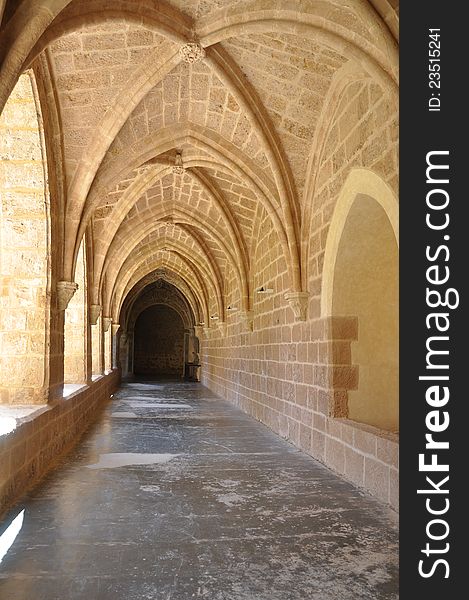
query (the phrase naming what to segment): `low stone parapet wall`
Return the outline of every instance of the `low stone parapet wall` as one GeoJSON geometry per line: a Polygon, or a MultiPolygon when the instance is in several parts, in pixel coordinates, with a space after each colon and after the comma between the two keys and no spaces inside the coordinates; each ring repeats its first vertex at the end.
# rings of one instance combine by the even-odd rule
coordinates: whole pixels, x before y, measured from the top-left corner
{"type": "MultiPolygon", "coordinates": [[[[120,384],[120,373],[116,370],[80,388],[64,398],[47,405],[34,407],[35,411],[23,410],[27,414],[16,418],[16,427],[11,431],[0,436],[0,515],[2,514],[56,464],[57,460],[73,447],[87,428],[94,420],[99,409],[103,406],[120,384]]],[[[20,409],[15,408],[16,414],[21,414],[20,409]]]]}

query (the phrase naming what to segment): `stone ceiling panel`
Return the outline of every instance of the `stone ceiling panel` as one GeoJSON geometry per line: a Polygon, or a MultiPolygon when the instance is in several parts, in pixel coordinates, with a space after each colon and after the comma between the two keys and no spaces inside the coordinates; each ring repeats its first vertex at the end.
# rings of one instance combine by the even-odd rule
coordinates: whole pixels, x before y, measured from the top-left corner
{"type": "MultiPolygon", "coordinates": [[[[46,50],[51,66],[51,88],[58,101],[68,193],[66,201],[64,271],[73,278],[73,251],[92,218],[95,247],[94,280],[101,281],[101,268],[107,269],[117,255],[122,263],[139,259],[148,234],[155,243],[163,235],[177,235],[177,240],[192,252],[195,241],[212,259],[221,280],[236,262],[235,270],[248,280],[253,261],[250,250],[257,245],[259,215],[266,211],[292,275],[291,287],[300,289],[303,265],[298,254],[309,213],[301,204],[306,181],[316,183],[308,168],[323,167],[318,152],[318,167],[309,160],[315,144],[320,144],[338,113],[335,103],[343,81],[353,73],[362,84],[365,76],[385,89],[393,55],[393,41],[389,41],[368,3],[330,1],[305,3],[219,0],[168,0],[164,2],[119,0],[111,7],[103,0],[72,0],[69,10],[55,21],[55,30],[36,47],[46,50]],[[197,44],[196,34],[204,47],[189,60],[182,50],[189,43],[197,44]],[[180,152],[184,174],[171,170],[180,152]],[[177,223],[164,234],[160,220],[177,223]],[[332,101],[324,105],[331,89],[332,101]]],[[[330,161],[317,185],[326,185],[327,173],[336,172],[338,159],[326,146],[324,159],[330,161]]],[[[388,103],[384,99],[374,112],[390,113],[388,103]]],[[[340,130],[348,126],[350,107],[340,130]]]]}
{"type": "Polygon", "coordinates": [[[205,169],[221,191],[235,215],[242,232],[246,244],[248,244],[252,236],[253,226],[256,210],[259,201],[256,197],[254,192],[238,178],[234,175],[221,171],[213,169],[205,169]]]}
{"type": "Polygon", "coordinates": [[[199,62],[192,65],[182,63],[174,69],[157,85],[149,92],[131,114],[110,147],[106,157],[103,162],[103,167],[117,155],[123,152],[138,140],[157,133],[162,129],[173,127],[178,124],[192,124],[208,129],[217,136],[230,142],[247,156],[273,180],[273,176],[268,160],[250,120],[241,110],[238,102],[226,87],[204,62],[199,62]]]}
{"type": "Polygon", "coordinates": [[[113,101],[129,82],[141,64],[153,56],[157,59],[162,47],[171,43],[162,36],[148,29],[131,24],[123,20],[115,19],[98,26],[84,26],[72,33],[62,36],[49,46],[56,77],[55,81],[63,125],[65,153],[68,177],[72,176],[85,149],[91,140],[94,130],[100,122],[107,110],[112,110],[113,101]]]}
{"type": "Polygon", "coordinates": [[[299,197],[301,198],[307,163],[311,148],[318,118],[333,75],[347,60],[335,52],[315,43],[309,38],[288,34],[272,33],[245,35],[225,41],[222,45],[235,60],[260,97],[279,136],[295,179],[299,197]]]}

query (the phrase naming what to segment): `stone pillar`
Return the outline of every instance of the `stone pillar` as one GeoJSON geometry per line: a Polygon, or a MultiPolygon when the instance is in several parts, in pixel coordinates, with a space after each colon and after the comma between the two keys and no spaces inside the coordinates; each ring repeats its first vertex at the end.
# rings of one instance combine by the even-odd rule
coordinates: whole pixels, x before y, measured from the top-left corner
{"type": "MultiPolygon", "coordinates": [[[[188,349],[191,363],[200,364],[200,355],[199,338],[195,334],[198,328],[200,331],[201,327],[197,326],[190,330],[189,341],[189,345],[188,349]]],[[[200,380],[199,373],[199,368],[193,369],[193,374],[194,378],[198,381],[200,380]]]]}
{"type": "Polygon", "coordinates": [[[89,304],[87,304],[85,308],[85,316],[87,325],[86,336],[86,381],[89,385],[92,381],[93,367],[93,326],[91,325],[89,311],[89,304]]]}
{"type": "Polygon", "coordinates": [[[104,372],[107,373],[112,370],[112,338],[111,329],[112,318],[110,317],[102,316],[103,328],[103,333],[104,355],[104,372]]]}
{"type": "Polygon", "coordinates": [[[103,374],[104,356],[104,346],[103,339],[104,335],[101,316],[98,317],[95,325],[91,320],[92,342],[92,374],[95,376],[103,374]]]}
{"type": "Polygon", "coordinates": [[[98,318],[100,329],[100,347],[99,362],[100,374],[104,374],[105,370],[105,333],[103,319],[101,315],[99,319],[98,318]]]}
{"type": "Polygon", "coordinates": [[[120,333],[118,336],[118,332],[120,328],[120,323],[112,323],[111,327],[112,337],[112,369],[116,369],[119,368],[119,341],[120,333]]]}
{"type": "MultiPolygon", "coordinates": [[[[57,211],[49,215],[50,199],[45,175],[47,168],[35,92],[29,73],[21,74],[15,92],[7,100],[6,110],[0,115],[0,293],[0,402],[8,404],[45,404],[49,397],[49,387],[51,387],[51,397],[61,396],[63,380],[63,311],[59,310],[57,282],[61,267],[57,258],[60,254],[61,232],[57,226],[57,211]]],[[[6,2],[0,0],[0,14],[6,2]]]]}
{"type": "MultiPolygon", "coordinates": [[[[63,393],[64,371],[64,363],[63,359],[64,347],[64,311],[58,309],[52,300],[50,310],[49,365],[49,381],[44,383],[49,385],[48,401],[51,402],[62,397],[63,393]]],[[[47,389],[44,389],[44,398],[43,402],[47,401],[46,397],[47,389]]]]}
{"type": "Polygon", "coordinates": [[[129,349],[128,351],[129,337],[127,332],[121,332],[121,334],[119,337],[119,355],[120,365],[123,377],[126,377],[129,373],[129,349]]]}
{"type": "Polygon", "coordinates": [[[191,362],[190,343],[190,330],[185,328],[184,333],[183,356],[182,377],[184,378],[186,374],[186,364],[191,362]]]}
{"type": "Polygon", "coordinates": [[[134,336],[133,333],[123,332],[120,337],[120,347],[119,351],[120,359],[120,363],[123,377],[133,375],[133,353],[134,347],[133,340],[134,336]]]}
{"type": "Polygon", "coordinates": [[[134,331],[127,335],[129,335],[129,374],[132,375],[134,374],[134,331]]]}
{"type": "Polygon", "coordinates": [[[86,352],[87,340],[86,304],[87,300],[86,294],[83,249],[81,245],[77,262],[75,276],[79,282],[78,286],[75,282],[59,281],[57,285],[58,295],[58,309],[64,308],[65,313],[64,322],[64,384],[83,384],[87,383],[86,352]]]}

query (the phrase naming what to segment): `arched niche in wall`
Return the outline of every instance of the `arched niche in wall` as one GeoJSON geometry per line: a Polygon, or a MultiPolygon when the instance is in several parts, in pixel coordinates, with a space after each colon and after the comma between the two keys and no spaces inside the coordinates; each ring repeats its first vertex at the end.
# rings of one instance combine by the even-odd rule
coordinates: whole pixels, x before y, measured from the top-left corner
{"type": "MultiPolygon", "coordinates": [[[[357,318],[358,324],[357,340],[351,342],[350,364],[358,366],[358,383],[345,390],[347,397],[346,415],[349,419],[392,431],[398,431],[398,276],[397,203],[392,192],[385,182],[372,172],[364,169],[355,169],[350,173],[339,196],[328,234],[324,263],[322,297],[322,315],[333,317],[330,328],[331,360],[332,365],[342,367],[345,362],[343,348],[350,340],[333,339],[339,337],[331,332],[335,329],[345,331],[346,327],[337,327],[341,319],[357,318]]],[[[347,378],[338,378],[343,386],[347,378]]],[[[333,380],[332,387],[337,388],[333,380]]]]}
{"type": "Polygon", "coordinates": [[[43,124],[34,76],[31,70],[21,75],[0,117],[0,288],[1,292],[0,315],[0,397],[5,403],[42,403],[47,401],[49,378],[48,358],[50,310],[49,298],[50,276],[50,203],[47,174],[47,163],[43,133],[43,124]]]}

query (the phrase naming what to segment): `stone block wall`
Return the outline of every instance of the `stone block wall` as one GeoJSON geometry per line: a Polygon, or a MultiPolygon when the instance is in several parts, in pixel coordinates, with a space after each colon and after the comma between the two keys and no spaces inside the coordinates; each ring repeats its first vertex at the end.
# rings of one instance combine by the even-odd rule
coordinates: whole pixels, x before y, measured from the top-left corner
{"type": "Polygon", "coordinates": [[[201,381],[205,385],[266,425],[271,429],[349,480],[368,491],[397,510],[398,506],[398,436],[367,425],[353,422],[341,417],[345,410],[347,390],[357,386],[357,367],[350,364],[350,346],[356,333],[352,322],[341,323],[342,333],[336,320],[334,326],[336,339],[328,340],[331,324],[329,320],[320,319],[295,324],[289,307],[280,310],[291,323],[256,330],[256,318],[253,332],[238,333],[241,328],[238,323],[228,324],[228,336],[224,339],[215,329],[202,339],[202,358],[201,381]],[[332,364],[328,357],[332,354],[335,358],[332,364]]]}
{"type": "MultiPolygon", "coordinates": [[[[364,80],[347,85],[326,110],[330,110],[320,143],[313,150],[312,175],[303,200],[303,211],[311,220],[303,224],[303,242],[308,244],[308,255],[304,257],[309,301],[306,321],[298,323],[284,296],[293,286],[279,240],[264,210],[258,209],[254,226],[250,285],[254,318],[252,332],[246,329],[237,313],[227,317],[226,336],[217,328],[207,328],[201,342],[201,381],[218,394],[227,399],[318,460],[398,510],[398,434],[347,419],[348,392],[358,389],[360,366],[352,363],[353,345],[360,332],[355,315],[322,315],[321,303],[325,250],[329,229],[340,193],[352,168],[366,169],[381,179],[397,197],[397,112],[392,100],[376,83],[364,80]],[[268,294],[255,293],[260,286],[273,290],[268,294]]],[[[239,302],[239,294],[233,282],[225,291],[227,304],[239,302]]]]}

